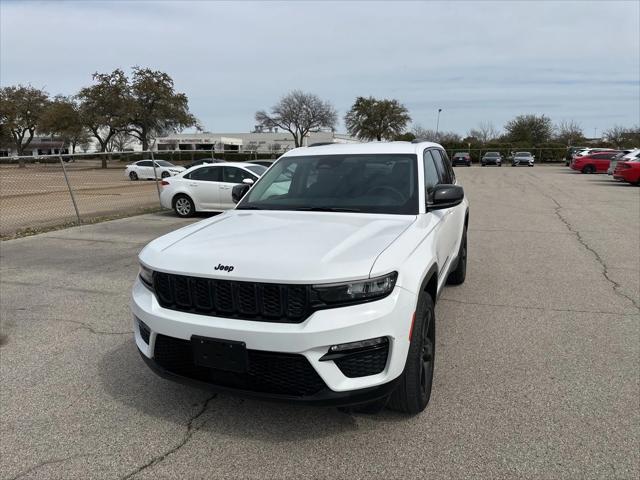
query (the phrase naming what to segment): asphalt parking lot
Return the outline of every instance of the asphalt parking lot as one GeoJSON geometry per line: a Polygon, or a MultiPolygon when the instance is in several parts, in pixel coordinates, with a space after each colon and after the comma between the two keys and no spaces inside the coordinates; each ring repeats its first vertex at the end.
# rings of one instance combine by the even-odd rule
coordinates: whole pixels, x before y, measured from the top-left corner
{"type": "MultiPolygon", "coordinates": [[[[3,242],[1,248],[0,467],[2,479],[33,478],[388,478],[595,478],[636,479],[640,474],[640,188],[614,182],[608,176],[576,174],[565,167],[525,168],[459,168],[455,169],[471,201],[468,278],[463,286],[446,288],[437,306],[437,348],[435,382],[431,403],[421,415],[409,418],[388,411],[375,416],[346,414],[335,410],[244,400],[172,384],[155,376],[142,362],[133,343],[128,305],[130,287],[137,271],[136,253],[152,238],[188,223],[169,214],[146,215],[3,242]]],[[[255,248],[277,248],[257,243],[255,248]]]]}

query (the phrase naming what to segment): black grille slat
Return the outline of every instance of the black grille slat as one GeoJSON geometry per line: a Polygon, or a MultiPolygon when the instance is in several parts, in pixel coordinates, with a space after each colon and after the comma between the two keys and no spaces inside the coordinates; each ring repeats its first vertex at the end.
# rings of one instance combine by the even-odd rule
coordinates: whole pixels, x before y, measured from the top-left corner
{"type": "Polygon", "coordinates": [[[291,318],[297,318],[303,315],[307,304],[307,289],[302,286],[292,286],[287,289],[287,316],[291,318]]]}
{"type": "Polygon", "coordinates": [[[326,385],[308,361],[303,355],[253,350],[247,350],[249,367],[247,373],[237,373],[207,368],[196,365],[193,360],[193,353],[190,341],[157,334],[155,344],[154,359],[162,368],[177,375],[221,386],[256,392],[294,396],[312,395],[326,388],[326,385]]]}
{"type": "Polygon", "coordinates": [[[228,318],[234,318],[261,321],[292,323],[299,323],[305,320],[312,310],[309,292],[310,287],[306,285],[292,285],[234,281],[191,277],[155,271],[153,284],[158,301],[162,307],[174,310],[228,318]]]}
{"type": "Polygon", "coordinates": [[[189,308],[192,306],[191,297],[190,293],[191,289],[189,283],[189,277],[180,276],[176,275],[171,278],[172,288],[173,286],[173,292],[175,299],[175,303],[179,306],[189,308]]]}
{"type": "Polygon", "coordinates": [[[267,317],[278,318],[282,316],[282,295],[280,286],[276,285],[262,285],[262,314],[267,317]]]}
{"type": "Polygon", "coordinates": [[[234,311],[233,290],[233,286],[231,282],[225,281],[215,281],[215,304],[216,310],[221,312],[230,313],[234,311]]]}

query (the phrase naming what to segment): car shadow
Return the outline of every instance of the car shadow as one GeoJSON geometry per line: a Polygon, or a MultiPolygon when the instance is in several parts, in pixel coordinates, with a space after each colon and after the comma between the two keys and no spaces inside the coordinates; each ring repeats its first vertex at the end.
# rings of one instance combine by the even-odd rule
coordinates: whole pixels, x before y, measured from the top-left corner
{"type": "MultiPolygon", "coordinates": [[[[334,407],[317,407],[240,398],[221,393],[208,403],[207,411],[213,411],[201,430],[232,437],[259,439],[274,442],[286,442],[334,435],[343,432],[359,430],[358,417],[372,418],[374,428],[378,423],[383,429],[386,422],[406,421],[408,417],[386,410],[376,415],[352,414],[343,412],[334,407]]],[[[128,408],[132,408],[146,416],[158,418],[164,421],[183,426],[196,411],[198,406],[215,395],[210,391],[175,383],[159,377],[148,368],[140,357],[135,345],[132,341],[122,344],[104,356],[99,365],[99,379],[105,391],[115,400],[128,408]]]]}

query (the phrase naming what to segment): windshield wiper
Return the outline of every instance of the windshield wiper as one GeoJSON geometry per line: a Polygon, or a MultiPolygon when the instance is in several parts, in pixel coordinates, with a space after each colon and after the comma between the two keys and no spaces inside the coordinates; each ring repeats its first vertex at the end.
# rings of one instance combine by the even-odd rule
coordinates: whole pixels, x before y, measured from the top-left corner
{"type": "Polygon", "coordinates": [[[346,208],[338,207],[299,207],[292,210],[299,211],[308,211],[329,212],[361,212],[361,209],[346,208]]]}

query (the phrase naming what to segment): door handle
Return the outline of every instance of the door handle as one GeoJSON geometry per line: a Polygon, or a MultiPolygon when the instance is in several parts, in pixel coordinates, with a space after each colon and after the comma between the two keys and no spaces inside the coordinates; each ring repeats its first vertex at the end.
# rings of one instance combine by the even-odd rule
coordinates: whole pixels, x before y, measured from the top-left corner
{"type": "Polygon", "coordinates": [[[189,186],[192,187],[196,187],[199,186],[195,183],[190,183],[189,186]]]}

